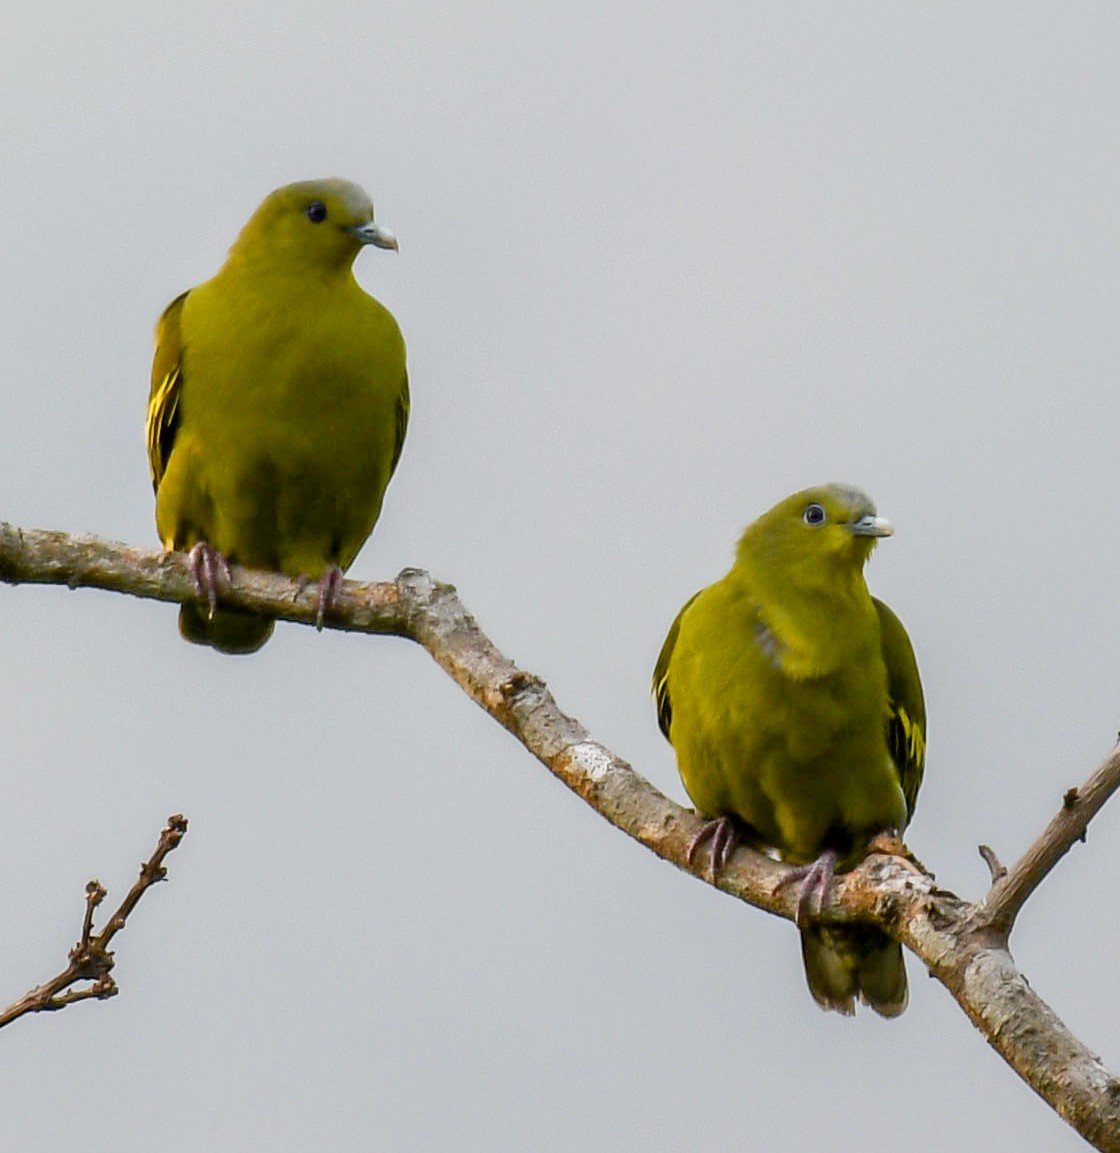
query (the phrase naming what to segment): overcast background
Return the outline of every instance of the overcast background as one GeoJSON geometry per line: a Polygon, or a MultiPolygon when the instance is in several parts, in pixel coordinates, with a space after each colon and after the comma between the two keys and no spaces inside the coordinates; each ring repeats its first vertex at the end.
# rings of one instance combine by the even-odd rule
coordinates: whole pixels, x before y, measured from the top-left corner
{"type": "MultiPolygon", "coordinates": [[[[380,523],[350,575],[375,580],[417,564],[454,583],[486,631],[603,741],[676,799],[686,800],[648,695],[651,667],[682,601],[726,570],[741,527],[792,490],[833,479],[866,487],[898,530],[870,564],[869,582],[906,620],[921,662],[931,720],[926,783],[908,841],[947,887],[976,898],[987,883],[979,841],[1014,859],[1112,745],[1120,718],[1116,428],[1120,374],[1120,13],[1113,4],[536,3],[47,3],[7,10],[0,52],[0,519],[156,546],[143,434],[153,324],[167,300],[215,271],[238,230],[267,191],[291,180],[339,174],[364,184],[402,249],[361,254],[358,279],[396,313],[409,345],[414,420],[380,523]]],[[[97,875],[119,900],[170,812],[187,813],[191,833],[117,941],[120,997],[18,1022],[0,1036],[0,1119],[11,1150],[524,1150],[1082,1149],[1084,1144],[1003,1065],[943,990],[911,962],[911,1008],[896,1022],[821,1014],[805,990],[794,928],[703,887],[631,842],[561,787],[410,643],[282,626],[259,656],[227,659],[179,640],[173,607],[103,593],[0,587],[4,802],[0,840],[0,1002],[58,971],[79,930],[84,882],[97,875]]],[[[1116,905],[1120,805],[1112,805],[1027,907],[1012,947],[1031,984],[1108,1064],[1120,1067],[1116,905]]]]}

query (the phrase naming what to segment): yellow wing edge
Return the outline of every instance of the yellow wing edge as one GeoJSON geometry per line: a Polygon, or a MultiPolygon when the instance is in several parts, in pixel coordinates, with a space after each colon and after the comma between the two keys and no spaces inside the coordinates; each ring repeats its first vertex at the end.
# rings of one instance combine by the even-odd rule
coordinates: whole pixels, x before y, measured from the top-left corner
{"type": "Polygon", "coordinates": [[[167,467],[177,429],[177,418],[182,386],[181,358],[182,352],[181,327],[181,312],[188,293],[184,292],[169,304],[161,316],[156,328],[156,348],[153,362],[151,388],[146,417],[146,443],[149,467],[153,488],[157,490],[167,467]]]}
{"type": "Polygon", "coordinates": [[[911,642],[903,624],[890,608],[876,598],[872,598],[879,616],[882,651],[888,675],[888,700],[887,733],[888,749],[897,769],[907,804],[908,818],[913,816],[924,772],[926,752],[926,715],[924,697],[916,659],[911,642]]]}
{"type": "Polygon", "coordinates": [[[652,683],[652,690],[656,704],[659,727],[666,739],[671,742],[672,709],[668,681],[672,657],[679,635],[682,618],[688,609],[700,594],[696,592],[685,604],[678,613],[671,625],[656,662],[652,683]]]}

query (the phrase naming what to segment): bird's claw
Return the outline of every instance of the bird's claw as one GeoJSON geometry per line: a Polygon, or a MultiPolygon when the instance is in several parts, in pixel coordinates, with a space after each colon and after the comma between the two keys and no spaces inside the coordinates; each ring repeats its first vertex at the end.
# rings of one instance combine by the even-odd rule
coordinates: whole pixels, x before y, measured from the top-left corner
{"type": "Polygon", "coordinates": [[[322,631],[325,614],[333,609],[343,582],[342,570],[336,565],[330,565],[320,577],[316,618],[316,629],[322,631]]]}
{"type": "Polygon", "coordinates": [[[801,887],[796,910],[796,923],[801,929],[820,917],[825,897],[831,884],[838,855],[834,850],[827,850],[816,860],[808,864],[793,866],[786,870],[777,883],[777,891],[799,882],[801,887]]]}
{"type": "Polygon", "coordinates": [[[738,844],[739,832],[733,819],[727,816],[722,816],[705,822],[688,843],[686,856],[687,864],[692,865],[702,845],[707,841],[711,840],[710,859],[710,878],[714,882],[725,867],[738,844]]]}
{"type": "Polygon", "coordinates": [[[228,588],[231,583],[229,564],[224,556],[204,541],[199,541],[191,549],[188,555],[189,566],[199,595],[207,601],[209,612],[209,619],[212,621],[217,607],[218,594],[223,583],[228,588]]]}

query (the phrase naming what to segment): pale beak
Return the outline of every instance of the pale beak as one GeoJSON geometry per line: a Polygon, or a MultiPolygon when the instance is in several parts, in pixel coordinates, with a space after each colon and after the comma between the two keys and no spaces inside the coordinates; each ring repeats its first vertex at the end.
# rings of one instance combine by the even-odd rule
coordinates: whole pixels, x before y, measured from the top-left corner
{"type": "Polygon", "coordinates": [[[885,537],[892,535],[894,530],[892,525],[887,519],[869,514],[848,525],[850,530],[856,536],[885,537]]]}
{"type": "Polygon", "coordinates": [[[385,249],[399,250],[397,237],[389,228],[374,221],[350,227],[348,231],[362,243],[385,249]]]}

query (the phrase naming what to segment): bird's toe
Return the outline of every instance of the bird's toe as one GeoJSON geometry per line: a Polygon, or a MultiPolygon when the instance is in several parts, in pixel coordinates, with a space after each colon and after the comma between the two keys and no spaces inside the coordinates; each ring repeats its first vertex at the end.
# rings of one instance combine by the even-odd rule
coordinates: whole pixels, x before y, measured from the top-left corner
{"type": "Polygon", "coordinates": [[[835,866],[838,856],[834,850],[827,850],[813,862],[789,868],[778,881],[777,889],[780,890],[792,884],[800,884],[796,913],[796,924],[803,928],[819,918],[828,890],[833,878],[835,866]]]}
{"type": "Polygon", "coordinates": [[[223,584],[227,587],[231,584],[229,564],[224,556],[204,541],[199,541],[191,549],[188,556],[191,573],[194,579],[198,595],[208,603],[209,616],[212,620],[217,607],[218,595],[223,584]]]}
{"type": "Polygon", "coordinates": [[[739,831],[734,820],[726,815],[706,821],[689,841],[686,859],[691,866],[703,845],[710,840],[710,877],[713,883],[726,866],[739,842],[739,831]]]}
{"type": "Polygon", "coordinates": [[[320,578],[316,620],[316,628],[321,631],[326,613],[332,610],[336,602],[343,583],[343,574],[341,568],[336,565],[331,565],[324,572],[320,578]]]}

